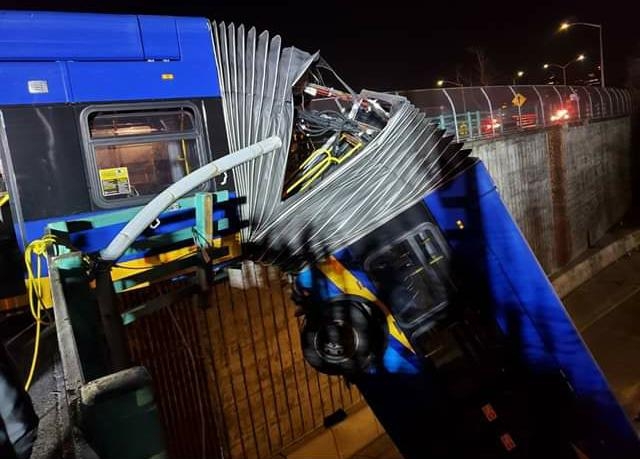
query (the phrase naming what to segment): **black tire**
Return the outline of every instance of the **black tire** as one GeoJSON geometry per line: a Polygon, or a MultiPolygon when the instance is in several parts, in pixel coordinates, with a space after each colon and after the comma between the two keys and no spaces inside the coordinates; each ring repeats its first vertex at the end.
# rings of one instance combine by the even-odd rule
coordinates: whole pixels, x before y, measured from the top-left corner
{"type": "Polygon", "coordinates": [[[382,357],[386,345],[387,327],[383,316],[376,305],[360,297],[349,296],[336,298],[313,307],[312,311],[307,312],[301,333],[301,338],[304,356],[308,363],[317,370],[324,374],[349,376],[363,372],[377,363],[382,357]]]}

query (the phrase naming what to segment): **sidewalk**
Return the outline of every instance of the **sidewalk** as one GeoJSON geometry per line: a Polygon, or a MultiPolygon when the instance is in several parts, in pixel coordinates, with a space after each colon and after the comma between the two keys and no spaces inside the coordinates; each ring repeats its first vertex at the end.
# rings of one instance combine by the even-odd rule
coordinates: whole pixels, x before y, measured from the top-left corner
{"type": "Polygon", "coordinates": [[[403,459],[403,457],[387,434],[383,434],[364,448],[354,455],[351,459],[403,459]]]}
{"type": "MultiPolygon", "coordinates": [[[[606,377],[618,400],[631,419],[636,417],[640,410],[640,251],[636,249],[613,263],[587,282],[581,285],[563,299],[566,308],[590,350],[606,377]]],[[[640,423],[636,423],[636,428],[640,434],[640,423]]]]}
{"type": "Polygon", "coordinates": [[[633,210],[629,212],[629,217],[624,219],[622,224],[612,229],[592,247],[564,268],[549,277],[559,297],[563,298],[580,285],[586,282],[599,272],[625,255],[640,246],[640,210],[633,210]]]}

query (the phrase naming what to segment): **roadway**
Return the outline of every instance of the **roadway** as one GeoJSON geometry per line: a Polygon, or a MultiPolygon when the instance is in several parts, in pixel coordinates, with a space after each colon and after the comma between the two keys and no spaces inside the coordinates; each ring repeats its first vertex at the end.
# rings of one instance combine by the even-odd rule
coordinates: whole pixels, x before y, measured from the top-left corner
{"type": "MultiPolygon", "coordinates": [[[[565,306],[572,317],[583,338],[606,376],[619,401],[632,420],[640,414],[640,251],[636,250],[623,257],[580,286],[563,299],[565,306]]],[[[635,422],[636,429],[640,432],[640,422],[635,422]]]]}

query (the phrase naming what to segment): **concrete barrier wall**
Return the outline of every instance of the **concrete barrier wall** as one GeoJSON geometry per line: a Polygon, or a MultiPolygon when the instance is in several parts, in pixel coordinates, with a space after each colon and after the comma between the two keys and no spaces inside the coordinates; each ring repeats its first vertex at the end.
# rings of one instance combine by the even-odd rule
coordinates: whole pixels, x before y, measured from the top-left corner
{"type": "Polygon", "coordinates": [[[543,267],[547,269],[553,266],[553,246],[548,243],[553,240],[553,222],[547,139],[545,131],[523,135],[508,137],[493,141],[472,142],[473,155],[478,157],[485,163],[493,178],[502,197],[543,267]]]}
{"type": "Polygon", "coordinates": [[[501,138],[493,141],[470,142],[475,155],[486,163],[507,206],[516,220],[544,269],[551,274],[578,256],[620,220],[631,204],[631,118],[625,117],[587,124],[553,127],[548,129],[501,138]]]}
{"type": "Polygon", "coordinates": [[[572,127],[563,132],[564,141],[565,175],[567,194],[567,211],[570,218],[570,235],[571,253],[573,257],[580,254],[594,242],[603,236],[607,230],[619,220],[629,208],[631,201],[631,176],[630,171],[631,129],[630,118],[623,118],[593,124],[572,127]]]}

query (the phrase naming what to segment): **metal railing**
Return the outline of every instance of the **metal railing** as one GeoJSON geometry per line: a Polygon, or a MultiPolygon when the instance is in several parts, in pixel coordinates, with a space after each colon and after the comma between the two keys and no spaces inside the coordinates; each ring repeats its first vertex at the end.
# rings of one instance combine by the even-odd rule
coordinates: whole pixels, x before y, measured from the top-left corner
{"type": "Polygon", "coordinates": [[[629,115],[640,107],[640,95],[637,91],[613,88],[603,88],[592,86],[565,86],[547,85],[545,86],[503,86],[459,87],[400,91],[395,92],[406,97],[449,133],[461,141],[488,138],[566,123],[572,123],[590,120],[600,120],[629,115]]]}

